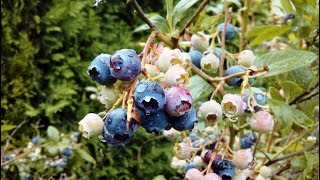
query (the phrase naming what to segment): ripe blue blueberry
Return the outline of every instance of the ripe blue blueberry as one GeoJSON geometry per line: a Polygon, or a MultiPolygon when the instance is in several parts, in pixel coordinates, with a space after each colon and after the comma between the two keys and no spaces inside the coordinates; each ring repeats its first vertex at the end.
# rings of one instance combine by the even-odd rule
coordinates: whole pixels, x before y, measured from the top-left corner
{"type": "Polygon", "coordinates": [[[240,138],[240,143],[241,147],[245,149],[250,148],[251,148],[252,145],[256,142],[257,138],[256,134],[254,133],[245,133],[241,139],[240,138]]]}
{"type": "MultiPolygon", "coordinates": [[[[254,98],[257,103],[257,104],[262,105],[262,106],[266,104],[266,96],[264,92],[259,88],[253,87],[251,88],[253,95],[254,98]]],[[[248,104],[248,99],[251,93],[249,88],[246,88],[244,92],[244,96],[242,98],[244,102],[248,104]]],[[[258,106],[254,106],[255,111],[256,110],[259,110],[259,107],[258,106]]],[[[252,100],[253,99],[249,100],[252,101],[252,100]]]]}
{"type": "Polygon", "coordinates": [[[191,132],[188,137],[190,138],[192,142],[196,140],[199,140],[199,137],[197,133],[193,132],[191,132]]]}
{"type": "Polygon", "coordinates": [[[116,82],[116,80],[111,74],[110,70],[109,63],[111,56],[112,55],[106,54],[100,54],[94,58],[87,70],[87,72],[90,76],[92,80],[97,81],[99,84],[104,85],[108,85],[112,84],[116,82]]]}
{"type": "Polygon", "coordinates": [[[192,147],[195,148],[200,148],[200,147],[202,144],[201,140],[196,140],[192,142],[192,147]]]}
{"type": "Polygon", "coordinates": [[[140,59],[136,53],[135,50],[131,49],[123,49],[116,51],[116,53],[110,57],[110,70],[112,74],[116,79],[126,81],[132,80],[134,79],[140,74],[141,70],[141,63],[140,59]]]}
{"type": "MultiPolygon", "coordinates": [[[[225,36],[226,39],[230,39],[234,37],[235,35],[236,30],[234,26],[231,24],[227,24],[225,36]]],[[[225,23],[222,23],[218,25],[217,28],[217,32],[219,32],[221,38],[221,35],[225,25],[225,23]]]]}
{"type": "Polygon", "coordinates": [[[196,164],[191,162],[190,163],[186,163],[185,166],[185,171],[188,171],[189,169],[196,168],[196,164]]]}
{"type": "Polygon", "coordinates": [[[72,156],[73,154],[73,153],[72,149],[68,148],[67,148],[63,151],[63,155],[68,156],[72,156]]]}
{"type": "Polygon", "coordinates": [[[31,140],[33,144],[39,144],[40,140],[39,137],[35,136],[31,138],[33,139],[31,140]]]}
{"type": "Polygon", "coordinates": [[[177,117],[171,117],[169,122],[172,126],[175,129],[179,131],[189,130],[191,131],[194,127],[194,125],[197,121],[196,114],[196,110],[192,107],[187,113],[181,116],[177,117]]]}
{"type": "Polygon", "coordinates": [[[126,126],[127,120],[127,116],[126,109],[124,108],[117,108],[110,112],[106,118],[103,129],[103,136],[109,146],[114,147],[118,147],[122,146],[122,148],[125,144],[129,143],[132,138],[134,133],[135,133],[139,126],[137,122],[136,121],[132,119],[129,125],[128,132],[126,126]]]}
{"type": "Polygon", "coordinates": [[[200,63],[202,57],[202,53],[200,51],[196,50],[192,50],[187,53],[190,55],[192,63],[198,68],[200,69],[201,68],[200,63]]]}
{"type": "Polygon", "coordinates": [[[133,94],[134,98],[134,102],[138,109],[142,111],[147,114],[148,114],[159,111],[159,110],[163,109],[165,102],[165,92],[161,85],[157,82],[149,81],[141,81],[136,87],[133,94]]]}
{"type": "Polygon", "coordinates": [[[217,164],[217,166],[213,169],[215,173],[219,175],[223,180],[231,180],[232,178],[235,174],[235,165],[230,161],[226,159],[224,159],[220,160],[217,164]]]}
{"type": "MultiPolygon", "coordinates": [[[[232,66],[227,69],[224,74],[224,76],[226,76],[238,73],[245,71],[246,70],[238,65],[235,66],[232,66]]],[[[243,81],[243,79],[239,77],[236,77],[234,78],[229,79],[225,82],[230,86],[240,86],[243,81]]],[[[254,79],[253,78],[249,78],[249,83],[252,83],[254,79]]]]}
{"type": "Polygon", "coordinates": [[[139,112],[140,118],[140,125],[144,128],[145,128],[148,133],[150,133],[154,132],[157,134],[161,132],[169,126],[169,116],[162,110],[158,111],[151,114],[146,114],[141,111],[139,112]]]}
{"type": "MultiPolygon", "coordinates": [[[[207,143],[208,141],[217,139],[217,136],[215,134],[211,134],[204,139],[204,143],[207,143]]],[[[215,144],[217,143],[212,143],[208,145],[207,144],[206,148],[212,150],[215,148],[215,144]]]]}

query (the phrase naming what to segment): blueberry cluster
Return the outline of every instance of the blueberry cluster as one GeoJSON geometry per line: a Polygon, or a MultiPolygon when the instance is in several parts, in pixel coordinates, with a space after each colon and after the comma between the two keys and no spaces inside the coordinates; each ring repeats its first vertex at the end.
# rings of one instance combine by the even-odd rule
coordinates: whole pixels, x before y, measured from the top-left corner
{"type": "MultiPolygon", "coordinates": [[[[193,105],[193,99],[189,91],[185,86],[188,82],[188,67],[191,62],[189,55],[177,49],[173,50],[164,47],[155,64],[147,64],[146,69],[147,73],[151,76],[156,71],[163,71],[164,77],[158,81],[144,78],[139,76],[142,71],[140,58],[133,49],[123,49],[116,51],[113,55],[101,54],[94,58],[88,68],[88,73],[92,79],[102,85],[102,90],[98,97],[99,101],[104,104],[107,110],[111,109],[107,114],[103,113],[100,116],[91,112],[83,118],[79,123],[79,130],[83,132],[83,136],[87,138],[101,134],[100,139],[111,147],[119,147],[129,143],[139,126],[143,127],[148,133],[160,133],[171,128],[179,131],[192,130],[197,120],[196,111],[193,105]],[[132,107],[132,112],[128,112],[128,110],[125,106],[112,108],[118,99],[113,97],[119,97],[129,91],[128,88],[132,90],[132,104],[128,105],[132,107]],[[132,82],[138,82],[132,86],[132,82]],[[131,119],[127,118],[129,113],[131,119]]],[[[124,102],[130,100],[124,99],[124,102]]]]}

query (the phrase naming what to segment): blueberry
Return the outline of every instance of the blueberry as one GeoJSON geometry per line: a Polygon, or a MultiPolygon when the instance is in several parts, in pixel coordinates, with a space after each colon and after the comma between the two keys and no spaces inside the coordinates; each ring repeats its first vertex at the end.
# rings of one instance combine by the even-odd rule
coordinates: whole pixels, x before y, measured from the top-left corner
{"type": "Polygon", "coordinates": [[[197,121],[196,114],[196,110],[192,107],[187,113],[181,116],[177,117],[171,117],[169,121],[173,128],[179,131],[190,130],[192,130],[194,127],[194,125],[197,121]]]}
{"type": "MultiPolygon", "coordinates": [[[[211,134],[204,139],[204,143],[207,143],[208,141],[217,139],[216,135],[212,134],[211,134]]],[[[217,143],[212,143],[208,145],[207,144],[206,148],[212,150],[215,148],[215,144],[217,143]]]]}
{"type": "Polygon", "coordinates": [[[127,116],[126,109],[124,108],[118,108],[111,111],[106,118],[103,129],[103,136],[109,146],[114,147],[124,146],[125,144],[129,143],[132,138],[134,133],[135,133],[139,126],[137,122],[136,121],[132,119],[129,125],[128,132],[126,126],[127,120],[127,116]]]}
{"type": "Polygon", "coordinates": [[[170,89],[166,91],[166,101],[164,107],[165,111],[171,116],[181,116],[185,114],[191,109],[193,101],[192,97],[188,89],[181,87],[171,87],[170,89]]]}
{"type": "MultiPolygon", "coordinates": [[[[211,166],[211,167],[215,172],[216,174],[216,169],[218,168],[219,164],[219,163],[222,159],[222,155],[221,154],[217,154],[215,157],[215,158],[211,166]]],[[[210,153],[210,157],[211,159],[211,155],[210,153]]],[[[209,161],[208,162],[209,164],[209,161]]]]}
{"type": "Polygon", "coordinates": [[[226,159],[221,159],[217,164],[217,166],[213,169],[215,173],[219,175],[223,180],[231,180],[232,178],[235,174],[235,165],[230,161],[226,159]]]}
{"type": "Polygon", "coordinates": [[[282,20],[282,23],[286,23],[290,20],[294,19],[295,17],[295,15],[291,13],[289,13],[285,15],[282,20]]]}
{"type": "Polygon", "coordinates": [[[163,109],[165,102],[165,92],[161,85],[157,82],[149,81],[141,81],[136,87],[133,94],[134,98],[134,102],[138,109],[142,111],[147,114],[148,114],[159,111],[161,109],[163,109]]]}
{"type": "Polygon", "coordinates": [[[193,132],[191,133],[190,133],[188,137],[190,138],[192,142],[196,140],[199,140],[199,137],[197,133],[193,132]]]}
{"type": "MultiPolygon", "coordinates": [[[[238,73],[245,71],[246,70],[238,65],[235,66],[232,66],[227,69],[224,74],[224,76],[226,76],[238,73]]],[[[244,80],[239,77],[236,77],[234,78],[229,79],[225,82],[230,86],[240,86],[243,81],[244,80]]],[[[254,79],[252,78],[250,78],[249,81],[249,83],[252,83],[254,79]]]]}
{"type": "Polygon", "coordinates": [[[140,125],[144,128],[145,128],[148,133],[152,133],[153,132],[157,134],[161,132],[163,132],[163,130],[169,126],[169,116],[162,110],[159,111],[151,114],[148,114],[148,115],[140,111],[139,113],[140,115],[140,125]]]}
{"type": "Polygon", "coordinates": [[[63,151],[63,155],[68,156],[72,156],[73,154],[73,153],[72,149],[68,148],[67,148],[63,151]]]}
{"type": "Polygon", "coordinates": [[[213,48],[212,48],[211,52],[215,55],[220,59],[221,59],[221,50],[222,52],[221,48],[215,47],[213,48]]]}
{"type": "Polygon", "coordinates": [[[66,166],[67,162],[63,161],[61,161],[59,165],[59,167],[64,168],[66,166]]]}
{"type": "Polygon", "coordinates": [[[116,82],[116,80],[111,74],[109,64],[111,56],[112,55],[106,54],[100,54],[94,58],[87,70],[87,72],[90,76],[92,80],[97,81],[99,84],[104,85],[108,85],[112,84],[116,82]]]}
{"type": "Polygon", "coordinates": [[[116,51],[116,53],[110,57],[110,70],[112,74],[116,79],[126,81],[132,80],[134,79],[140,74],[141,70],[141,63],[140,59],[136,53],[135,50],[131,49],[123,49],[116,51]]]}
{"type": "MultiPolygon", "coordinates": [[[[251,88],[253,91],[253,96],[256,102],[260,105],[265,105],[266,103],[266,96],[265,96],[263,91],[259,88],[253,87],[251,88]]],[[[250,89],[246,88],[244,92],[243,101],[247,103],[248,101],[248,99],[250,95],[251,94],[250,89]]]]}
{"type": "Polygon", "coordinates": [[[5,160],[9,161],[9,160],[13,159],[13,156],[10,154],[5,156],[5,160]]]}
{"type": "Polygon", "coordinates": [[[192,142],[192,147],[195,148],[200,148],[202,144],[200,140],[196,140],[192,142]]]}
{"type": "Polygon", "coordinates": [[[39,144],[40,140],[39,137],[35,136],[31,138],[33,139],[31,140],[33,144],[39,144]]]}
{"type": "MultiPolygon", "coordinates": [[[[234,26],[231,24],[227,24],[225,37],[226,39],[230,39],[234,37],[235,35],[235,31],[236,31],[234,26]]],[[[220,38],[225,25],[226,24],[222,23],[218,25],[217,28],[217,32],[221,33],[220,34],[220,38]]]]}
{"type": "Polygon", "coordinates": [[[254,133],[245,133],[241,139],[240,138],[240,143],[241,147],[245,149],[250,148],[251,148],[252,145],[256,142],[257,138],[256,134],[254,133]]]}
{"type": "Polygon", "coordinates": [[[187,53],[190,55],[192,63],[198,68],[200,69],[201,68],[200,63],[202,57],[202,53],[200,51],[196,50],[192,50],[187,53]]]}
{"type": "Polygon", "coordinates": [[[196,168],[196,164],[195,164],[191,162],[190,163],[186,163],[185,166],[185,171],[188,171],[189,169],[196,168]]]}

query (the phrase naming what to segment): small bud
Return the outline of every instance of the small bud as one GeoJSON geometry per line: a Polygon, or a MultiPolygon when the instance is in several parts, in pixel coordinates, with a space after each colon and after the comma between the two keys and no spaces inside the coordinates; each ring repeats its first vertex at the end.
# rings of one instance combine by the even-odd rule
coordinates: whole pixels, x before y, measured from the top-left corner
{"type": "Polygon", "coordinates": [[[166,85],[170,86],[169,87],[173,86],[182,85],[187,85],[189,81],[189,75],[185,68],[178,64],[171,66],[165,74],[164,78],[166,85]]]}
{"type": "Polygon", "coordinates": [[[199,109],[198,114],[199,117],[206,120],[208,122],[214,124],[216,121],[221,119],[222,117],[222,110],[221,105],[214,100],[209,100],[211,101],[207,101],[202,104],[199,109]]]}
{"type": "Polygon", "coordinates": [[[191,155],[191,147],[186,143],[182,142],[180,143],[175,145],[174,149],[174,153],[177,157],[177,158],[182,160],[187,159],[189,159],[191,155]]]}
{"type": "Polygon", "coordinates": [[[250,121],[250,126],[252,130],[262,133],[266,133],[271,131],[274,125],[274,121],[273,116],[269,113],[265,111],[258,111],[258,112],[253,114],[250,121]]]}
{"type": "Polygon", "coordinates": [[[242,100],[241,96],[234,94],[225,94],[221,103],[222,111],[227,117],[234,117],[242,115],[247,106],[245,102],[242,100]]]}
{"type": "Polygon", "coordinates": [[[244,50],[241,52],[240,53],[238,57],[238,61],[239,65],[244,67],[247,68],[251,67],[253,65],[256,58],[256,57],[252,51],[250,50],[244,50]]]}
{"type": "Polygon", "coordinates": [[[90,139],[88,138],[95,136],[96,136],[102,133],[103,128],[104,124],[104,123],[101,117],[96,114],[92,113],[88,113],[78,124],[79,124],[79,131],[83,133],[82,137],[90,139]]]}

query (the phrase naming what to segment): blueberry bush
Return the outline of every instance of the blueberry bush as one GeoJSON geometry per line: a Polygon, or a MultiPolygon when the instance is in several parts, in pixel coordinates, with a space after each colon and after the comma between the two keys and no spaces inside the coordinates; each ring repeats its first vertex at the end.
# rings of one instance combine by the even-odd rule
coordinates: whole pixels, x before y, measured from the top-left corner
{"type": "Polygon", "coordinates": [[[315,0],[277,0],[270,2],[246,0],[201,1],[195,0],[173,0],[145,2],[130,0],[119,3],[97,0],[93,2],[84,1],[23,2],[2,2],[2,6],[1,87],[2,94],[1,101],[1,175],[3,179],[19,178],[24,179],[56,178],[63,179],[96,179],[100,178],[115,179],[235,179],[319,179],[319,57],[319,2],[315,0]]]}

